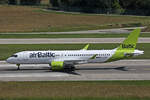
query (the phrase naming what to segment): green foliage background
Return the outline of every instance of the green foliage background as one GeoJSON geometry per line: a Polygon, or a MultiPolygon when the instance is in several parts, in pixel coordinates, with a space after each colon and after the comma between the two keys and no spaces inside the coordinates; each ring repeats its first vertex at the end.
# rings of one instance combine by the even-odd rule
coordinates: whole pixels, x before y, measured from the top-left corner
{"type": "MultiPolygon", "coordinates": [[[[150,14],[150,0],[49,0],[49,1],[52,6],[53,7],[58,9],[59,10],[72,11],[83,12],[90,13],[113,14],[117,14],[134,15],[144,15],[149,16],[150,14]]],[[[39,5],[42,0],[20,0],[20,5],[39,5]]],[[[19,0],[4,0],[0,0],[0,4],[17,4],[17,1],[19,1],[19,0]]]]}
{"type": "Polygon", "coordinates": [[[50,0],[51,3],[53,7],[57,7],[62,10],[73,11],[78,11],[92,13],[104,13],[121,14],[126,14],[143,15],[150,15],[150,0],[50,0]]]}

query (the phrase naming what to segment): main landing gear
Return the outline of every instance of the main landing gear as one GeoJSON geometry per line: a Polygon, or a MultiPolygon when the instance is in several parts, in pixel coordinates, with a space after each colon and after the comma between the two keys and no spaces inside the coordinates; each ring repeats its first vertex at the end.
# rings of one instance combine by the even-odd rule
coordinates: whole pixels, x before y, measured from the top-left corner
{"type": "Polygon", "coordinates": [[[64,67],[64,72],[74,72],[75,71],[75,67],[72,65],[68,65],[64,67]]]}
{"type": "Polygon", "coordinates": [[[16,69],[19,70],[20,70],[20,64],[16,64],[18,68],[16,69]]]}

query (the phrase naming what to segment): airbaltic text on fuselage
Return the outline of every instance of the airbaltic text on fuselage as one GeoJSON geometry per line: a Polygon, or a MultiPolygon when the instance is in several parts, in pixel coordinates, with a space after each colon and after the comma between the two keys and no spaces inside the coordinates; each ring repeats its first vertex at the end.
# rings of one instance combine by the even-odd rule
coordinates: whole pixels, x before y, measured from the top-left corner
{"type": "Polygon", "coordinates": [[[32,58],[40,58],[51,57],[55,57],[55,53],[49,52],[41,53],[43,52],[36,52],[38,53],[32,52],[34,53],[30,53],[29,57],[32,58]]]}

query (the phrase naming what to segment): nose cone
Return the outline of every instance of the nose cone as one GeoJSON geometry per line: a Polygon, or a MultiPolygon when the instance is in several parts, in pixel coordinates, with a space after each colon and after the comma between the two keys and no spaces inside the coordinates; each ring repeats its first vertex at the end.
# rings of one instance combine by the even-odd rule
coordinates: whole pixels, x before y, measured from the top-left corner
{"type": "Polygon", "coordinates": [[[11,57],[7,59],[6,62],[8,63],[12,63],[12,61],[11,57]]]}

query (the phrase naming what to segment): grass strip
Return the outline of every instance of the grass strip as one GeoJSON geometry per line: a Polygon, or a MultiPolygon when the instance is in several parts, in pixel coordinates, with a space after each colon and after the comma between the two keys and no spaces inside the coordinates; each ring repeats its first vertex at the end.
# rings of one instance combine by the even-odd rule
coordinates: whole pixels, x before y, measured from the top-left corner
{"type": "MultiPolygon", "coordinates": [[[[23,51],[27,51],[34,50],[34,51],[39,50],[79,50],[83,48],[86,44],[22,44],[24,45],[20,44],[0,44],[0,60],[4,60],[13,54],[17,52],[23,51]]],[[[139,56],[133,59],[150,59],[150,51],[149,53],[150,48],[150,44],[148,43],[140,43],[137,45],[137,49],[142,50],[144,50],[144,55],[139,56]]],[[[96,50],[109,49],[113,49],[119,46],[119,44],[109,43],[104,43],[102,44],[90,44],[89,50],[96,50]]]]}
{"type": "Polygon", "coordinates": [[[128,16],[109,15],[105,15],[85,14],[67,14],[63,12],[57,12],[47,11],[43,10],[43,7],[33,6],[35,7],[27,6],[11,6],[3,5],[1,6],[0,7],[0,16],[1,20],[0,24],[1,28],[0,27],[0,32],[34,32],[51,31],[55,32],[62,31],[60,32],[69,31],[89,30],[115,28],[131,27],[144,26],[148,26],[150,21],[150,17],[128,16]],[[7,18],[7,22],[6,20],[7,18]],[[13,22],[13,26],[12,24],[13,22]]]}
{"type": "Polygon", "coordinates": [[[70,98],[72,97],[64,98],[46,98],[42,97],[44,98],[10,98],[12,99],[8,98],[0,98],[0,100],[150,100],[150,98],[146,97],[147,98],[142,98],[138,97],[140,98],[136,97],[121,97],[119,98],[120,97],[116,98],[112,97],[114,98],[99,98],[101,97],[97,98],[92,97],[82,98],[77,97],[75,98],[70,98]]]}
{"type": "Polygon", "coordinates": [[[0,82],[0,90],[2,90],[4,91],[0,93],[0,100],[69,100],[67,99],[72,100],[149,100],[150,98],[150,81],[75,81],[56,81],[52,82],[0,82]]]}
{"type": "MultiPolygon", "coordinates": [[[[0,38],[20,38],[18,39],[23,38],[115,38],[126,37],[130,34],[125,33],[117,34],[113,34],[108,33],[104,34],[0,34],[0,38]]],[[[150,34],[148,33],[143,33],[139,36],[142,37],[150,37],[150,34]]]]}

